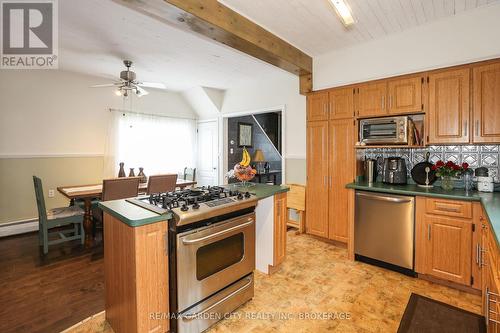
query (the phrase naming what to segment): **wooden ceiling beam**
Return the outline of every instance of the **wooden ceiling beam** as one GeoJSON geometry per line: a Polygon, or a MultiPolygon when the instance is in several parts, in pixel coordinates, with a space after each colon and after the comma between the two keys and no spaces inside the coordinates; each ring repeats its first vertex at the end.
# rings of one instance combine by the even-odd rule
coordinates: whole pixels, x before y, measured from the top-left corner
{"type": "Polygon", "coordinates": [[[151,0],[114,0],[120,3],[160,20],[189,31],[197,33],[282,69],[299,76],[300,83],[299,88],[301,95],[312,91],[312,58],[308,55],[241,15],[215,0],[166,0],[162,2],[151,0]]]}

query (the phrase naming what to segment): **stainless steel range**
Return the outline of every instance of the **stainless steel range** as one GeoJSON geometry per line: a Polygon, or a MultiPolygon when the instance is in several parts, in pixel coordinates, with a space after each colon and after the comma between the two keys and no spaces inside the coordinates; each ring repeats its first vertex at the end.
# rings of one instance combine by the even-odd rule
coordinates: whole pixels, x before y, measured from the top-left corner
{"type": "Polygon", "coordinates": [[[173,217],[169,222],[169,272],[171,327],[171,332],[202,332],[220,320],[226,315],[253,297],[254,291],[253,271],[255,267],[255,208],[258,198],[247,192],[234,191],[219,187],[204,187],[129,199],[128,201],[160,214],[172,211],[173,217]]]}

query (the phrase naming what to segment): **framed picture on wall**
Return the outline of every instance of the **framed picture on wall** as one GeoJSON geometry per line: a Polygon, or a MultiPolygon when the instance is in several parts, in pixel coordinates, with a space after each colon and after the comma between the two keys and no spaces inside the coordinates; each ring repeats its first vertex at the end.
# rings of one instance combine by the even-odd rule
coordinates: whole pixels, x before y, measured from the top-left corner
{"type": "Polygon", "coordinates": [[[252,147],[253,143],[253,124],[249,123],[238,122],[238,146],[241,147],[252,147]]]}

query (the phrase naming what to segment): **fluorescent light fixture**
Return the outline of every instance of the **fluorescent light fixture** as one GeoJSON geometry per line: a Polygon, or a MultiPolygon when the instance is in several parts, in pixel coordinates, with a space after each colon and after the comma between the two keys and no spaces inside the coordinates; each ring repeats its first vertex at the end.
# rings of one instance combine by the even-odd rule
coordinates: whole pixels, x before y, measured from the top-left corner
{"type": "Polygon", "coordinates": [[[347,27],[351,25],[355,22],[350,9],[349,7],[344,0],[330,0],[334,7],[343,24],[347,27]]]}

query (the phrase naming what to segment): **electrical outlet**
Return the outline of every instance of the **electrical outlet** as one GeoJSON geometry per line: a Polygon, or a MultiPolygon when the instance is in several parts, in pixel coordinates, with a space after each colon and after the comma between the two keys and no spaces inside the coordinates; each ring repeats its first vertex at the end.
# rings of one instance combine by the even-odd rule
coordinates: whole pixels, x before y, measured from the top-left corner
{"type": "Polygon", "coordinates": [[[230,148],[230,154],[234,154],[234,149],[232,148],[230,148]]]}
{"type": "Polygon", "coordinates": [[[48,192],[48,196],[49,198],[53,198],[55,196],[55,192],[54,189],[49,189],[48,192]]]}

